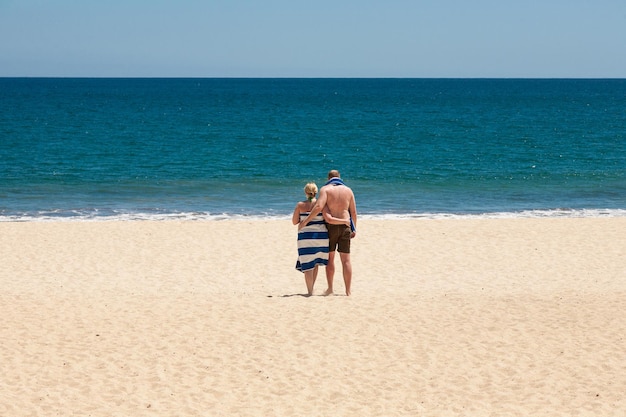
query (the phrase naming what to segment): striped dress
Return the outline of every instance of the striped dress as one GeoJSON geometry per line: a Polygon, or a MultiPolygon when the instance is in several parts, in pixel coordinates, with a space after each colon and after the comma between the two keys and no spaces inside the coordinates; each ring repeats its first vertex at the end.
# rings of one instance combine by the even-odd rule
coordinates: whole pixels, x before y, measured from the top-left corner
{"type": "MultiPolygon", "coordinates": [[[[321,213],[318,213],[303,229],[298,232],[298,258],[295,268],[300,271],[303,272],[313,269],[317,265],[328,265],[329,240],[327,228],[321,213]]],[[[300,222],[308,216],[308,212],[304,213],[300,213],[300,222]]]]}

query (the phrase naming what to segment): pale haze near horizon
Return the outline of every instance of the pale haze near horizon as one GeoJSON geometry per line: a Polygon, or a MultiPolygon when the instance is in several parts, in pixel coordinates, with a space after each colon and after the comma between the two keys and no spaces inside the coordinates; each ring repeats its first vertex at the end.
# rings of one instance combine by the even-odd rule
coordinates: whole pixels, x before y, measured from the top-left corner
{"type": "Polygon", "coordinates": [[[111,0],[107,2],[71,0],[0,0],[0,77],[295,77],[518,78],[626,78],[626,0],[464,1],[444,0],[332,1],[267,0],[263,2],[239,0],[227,1],[111,0]]]}

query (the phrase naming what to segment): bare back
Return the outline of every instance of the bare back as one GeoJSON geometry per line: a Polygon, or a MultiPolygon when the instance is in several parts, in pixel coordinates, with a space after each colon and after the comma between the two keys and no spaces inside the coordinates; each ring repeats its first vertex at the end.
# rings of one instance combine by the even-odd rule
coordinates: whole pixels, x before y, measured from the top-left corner
{"type": "Polygon", "coordinates": [[[334,217],[342,219],[348,219],[350,216],[350,211],[354,209],[354,196],[352,190],[348,187],[344,185],[326,185],[320,190],[326,194],[326,205],[331,215],[334,217]]]}

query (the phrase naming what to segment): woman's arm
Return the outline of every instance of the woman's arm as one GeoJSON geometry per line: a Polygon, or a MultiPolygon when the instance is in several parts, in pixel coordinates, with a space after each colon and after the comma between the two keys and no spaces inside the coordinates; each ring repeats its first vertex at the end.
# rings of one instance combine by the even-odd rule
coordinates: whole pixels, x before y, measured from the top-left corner
{"type": "Polygon", "coordinates": [[[334,217],[329,211],[327,207],[325,207],[322,212],[325,222],[331,224],[342,224],[349,225],[350,223],[349,217],[348,219],[343,219],[334,217]]]}
{"type": "Polygon", "coordinates": [[[295,208],[292,217],[292,221],[293,225],[297,225],[300,221],[300,203],[298,203],[295,208]]]}

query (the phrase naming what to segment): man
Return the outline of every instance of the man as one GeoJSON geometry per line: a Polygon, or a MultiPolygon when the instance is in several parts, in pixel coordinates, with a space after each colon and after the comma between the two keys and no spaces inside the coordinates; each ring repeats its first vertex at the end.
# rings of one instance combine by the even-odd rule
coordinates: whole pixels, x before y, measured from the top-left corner
{"type": "Polygon", "coordinates": [[[303,228],[315,216],[322,211],[328,227],[329,237],[329,249],[328,264],[326,268],[326,274],[328,286],[325,295],[333,294],[333,284],[335,269],[334,265],[335,249],[339,252],[342,265],[342,269],[347,297],[351,295],[352,268],[350,258],[350,246],[351,240],[356,234],[357,212],[354,194],[351,189],[344,184],[340,177],[340,173],[336,170],[331,170],[328,174],[328,182],[320,189],[318,200],[311,210],[309,215],[299,224],[299,229],[303,228]]]}

